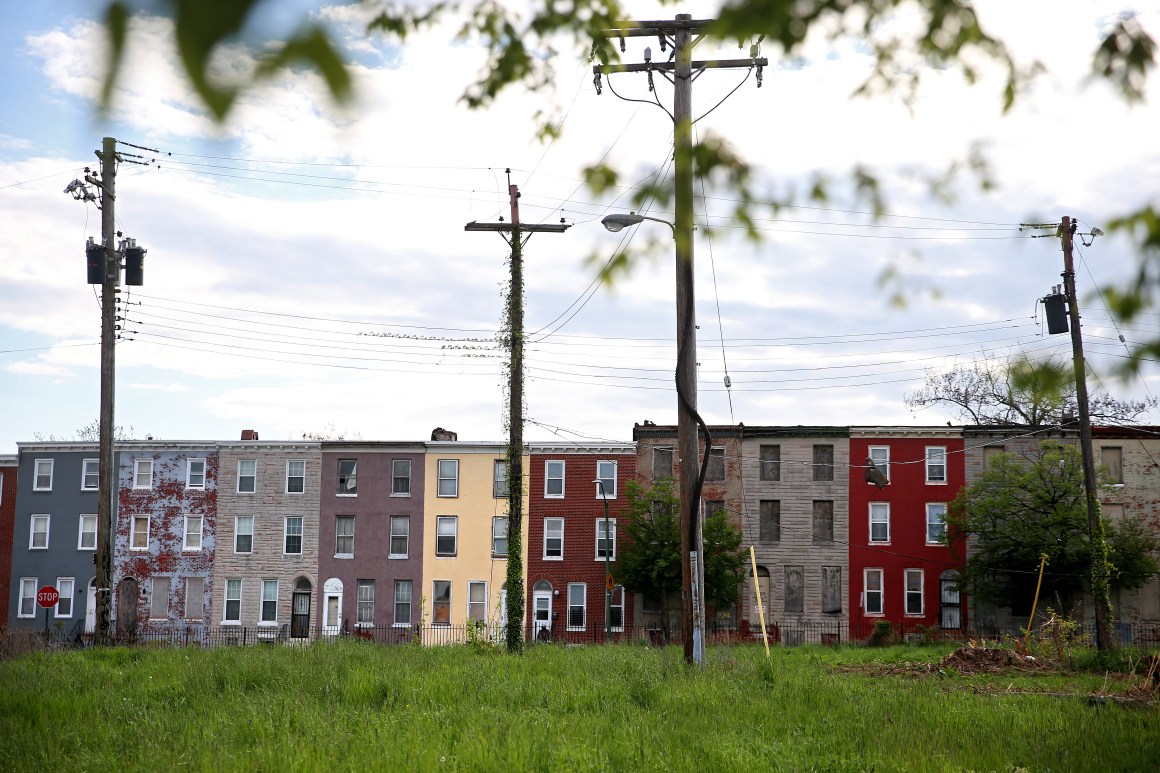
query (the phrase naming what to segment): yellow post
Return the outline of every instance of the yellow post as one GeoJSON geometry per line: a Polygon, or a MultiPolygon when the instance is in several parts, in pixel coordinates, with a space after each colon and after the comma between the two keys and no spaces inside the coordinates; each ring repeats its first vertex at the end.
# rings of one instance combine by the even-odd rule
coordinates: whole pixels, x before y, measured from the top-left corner
{"type": "Polygon", "coordinates": [[[754,549],[751,544],[750,550],[752,574],[763,639],[766,654],[768,660],[770,656],[763,603],[758,582],[757,573],[757,568],[754,549]]]}
{"type": "Polygon", "coordinates": [[[1043,553],[1041,556],[1041,563],[1039,571],[1039,575],[1035,594],[1027,631],[1029,637],[1031,634],[1033,621],[1037,606],[1038,596],[1040,591],[1044,569],[1047,558],[1047,554],[1043,553]]]}

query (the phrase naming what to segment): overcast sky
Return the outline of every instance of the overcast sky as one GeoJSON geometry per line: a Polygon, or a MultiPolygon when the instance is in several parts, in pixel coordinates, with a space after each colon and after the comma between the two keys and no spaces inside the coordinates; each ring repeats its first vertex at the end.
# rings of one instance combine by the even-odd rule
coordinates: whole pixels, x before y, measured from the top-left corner
{"type": "MultiPolygon", "coordinates": [[[[606,157],[630,183],[670,173],[671,121],[657,106],[596,93],[584,54],[561,40],[554,91],[532,95],[516,88],[486,111],[470,111],[457,99],[484,61],[476,43],[454,41],[455,23],[410,38],[404,48],[368,35],[359,9],[299,1],[269,4],[264,28],[284,32],[305,8],[332,25],[352,60],[358,99],[336,108],[311,72],[288,74],[247,97],[224,126],[209,120],[177,72],[169,21],[139,16],[112,111],[102,120],[94,106],[105,49],[95,1],[7,4],[0,36],[0,339],[0,454],[39,436],[67,437],[99,416],[99,298],[85,281],[84,240],[100,236],[100,211],[61,192],[89,166],[105,135],[138,146],[149,166],[121,165],[117,182],[116,227],[148,250],[144,286],[128,292],[127,340],[117,346],[117,422],[141,438],[234,439],[247,427],[272,440],[325,432],[366,439],[424,439],[439,425],[470,441],[504,439],[503,353],[496,346],[509,248],[497,234],[464,232],[465,222],[507,219],[506,168],[520,189],[523,221],[572,224],[565,234],[537,234],[526,245],[529,441],[630,440],[634,421],[674,422],[674,278],[669,230],[652,222],[614,236],[600,227],[601,216],[628,210],[629,186],[598,200],[581,185],[581,169],[606,157]],[[644,256],[612,288],[595,286],[597,266],[626,245],[644,256]],[[535,140],[535,115],[547,108],[564,116],[562,137],[549,145],[535,140]]],[[[1047,335],[1035,301],[1062,280],[1059,240],[1032,238],[1017,225],[1076,217],[1084,233],[1144,204],[1160,177],[1156,78],[1146,104],[1128,109],[1103,84],[1088,84],[1091,52],[1124,3],[1068,0],[1045,3],[979,2],[981,20],[1026,63],[1039,58],[1048,70],[1005,117],[1000,113],[1002,80],[992,73],[971,89],[955,71],[926,71],[920,96],[909,109],[900,96],[853,98],[871,63],[856,40],[817,38],[791,63],[771,47],[762,87],[744,70],[708,71],[694,82],[695,131],[725,136],[755,168],[757,193],[769,201],[804,190],[818,172],[834,180],[831,201],[759,212],[760,244],[749,243],[729,219],[731,191],[697,180],[696,280],[700,409],[710,424],[941,424],[958,419],[950,410],[909,411],[903,401],[928,371],[989,357],[1069,355],[1068,337],[1047,335]],[[952,203],[932,198],[924,181],[966,155],[982,141],[997,186],[987,193],[963,174],[952,203]],[[859,164],[880,174],[892,216],[875,221],[842,181],[859,164]]],[[[1112,378],[1129,344],[1160,333],[1160,319],[1116,329],[1092,288],[1129,276],[1136,258],[1124,236],[1102,237],[1076,254],[1087,352],[1099,382],[1121,397],[1160,394],[1155,365],[1125,384],[1112,378]]],[[[629,2],[634,18],[713,17],[716,4],[701,1],[676,8],[629,2]]],[[[626,99],[649,99],[645,76],[623,74],[610,85],[626,99]]],[[[250,55],[240,46],[219,53],[222,67],[245,66],[250,55]]],[[[639,61],[652,40],[629,40],[625,61],[639,61]]],[[[1160,12],[1147,9],[1139,19],[1160,38],[1160,12]]],[[[657,77],[659,101],[671,105],[671,88],[657,77]]]]}

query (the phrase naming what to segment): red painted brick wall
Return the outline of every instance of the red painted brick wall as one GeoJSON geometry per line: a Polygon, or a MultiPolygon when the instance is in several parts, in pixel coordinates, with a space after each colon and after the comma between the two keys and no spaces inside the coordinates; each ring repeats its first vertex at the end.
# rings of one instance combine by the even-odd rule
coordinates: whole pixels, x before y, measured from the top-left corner
{"type": "Polygon", "coordinates": [[[10,463],[0,464],[0,523],[0,628],[4,627],[8,618],[8,608],[12,568],[13,536],[15,525],[15,505],[17,490],[17,461],[13,457],[10,463]]]}

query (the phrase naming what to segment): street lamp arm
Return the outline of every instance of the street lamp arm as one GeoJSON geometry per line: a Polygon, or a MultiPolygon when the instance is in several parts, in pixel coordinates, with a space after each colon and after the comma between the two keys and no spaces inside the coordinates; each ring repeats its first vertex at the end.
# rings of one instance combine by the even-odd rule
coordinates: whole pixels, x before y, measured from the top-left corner
{"type": "Polygon", "coordinates": [[[621,231],[626,227],[636,225],[645,220],[662,223],[670,227],[673,234],[674,240],[676,238],[675,223],[662,219],[630,212],[629,214],[612,214],[608,215],[602,219],[602,223],[608,231],[615,233],[621,231]]]}

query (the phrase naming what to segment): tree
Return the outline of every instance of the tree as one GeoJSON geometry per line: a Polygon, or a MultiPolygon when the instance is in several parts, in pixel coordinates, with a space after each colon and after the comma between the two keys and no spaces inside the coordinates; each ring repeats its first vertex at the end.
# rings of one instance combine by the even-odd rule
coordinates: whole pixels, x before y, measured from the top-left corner
{"type": "MultiPolygon", "coordinates": [[[[69,435],[62,435],[46,434],[38,432],[33,433],[34,440],[40,442],[99,442],[99,421],[95,419],[88,424],[69,435]]],[[[114,441],[134,440],[134,426],[115,426],[114,431],[114,441]]],[[[154,439],[150,434],[146,439],[154,439]]]]}
{"type": "MultiPolygon", "coordinates": [[[[681,562],[679,500],[672,479],[657,480],[651,488],[630,480],[625,487],[627,508],[620,522],[624,543],[617,561],[621,583],[629,591],[659,596],[662,608],[662,625],[667,637],[670,612],[670,597],[681,589],[681,562]]],[[[705,590],[706,604],[715,607],[730,606],[736,602],[739,584],[743,581],[744,554],[741,550],[741,533],[730,521],[725,510],[707,515],[703,523],[705,590]]]]}
{"type": "MultiPolygon", "coordinates": [[[[981,600],[993,602],[1017,613],[1030,612],[1041,555],[1048,557],[1039,598],[1058,599],[1067,609],[1087,586],[1091,563],[1082,462],[1078,447],[1046,440],[1033,458],[1007,453],[995,456],[977,480],[960,491],[948,509],[948,537],[965,537],[969,540],[962,589],[981,600]]],[[[1160,544],[1137,519],[1125,519],[1120,524],[1104,525],[1113,557],[1112,586],[1127,589],[1139,588],[1156,573],[1156,563],[1151,556],[1160,544]]],[[[958,539],[950,545],[964,544],[958,539]]]]}
{"type": "MultiPolygon", "coordinates": [[[[979,425],[1022,424],[1032,426],[1061,423],[1064,416],[1078,416],[1074,384],[1074,373],[1069,364],[1053,359],[1037,362],[1022,357],[1005,364],[989,357],[968,365],[958,365],[946,371],[929,371],[922,388],[904,398],[906,405],[913,410],[940,405],[953,407],[960,419],[979,425]]],[[[1160,406],[1160,400],[1152,396],[1144,400],[1119,400],[1106,393],[1095,393],[1089,401],[1089,411],[1093,420],[1130,424],[1147,411],[1160,406]]]]}

